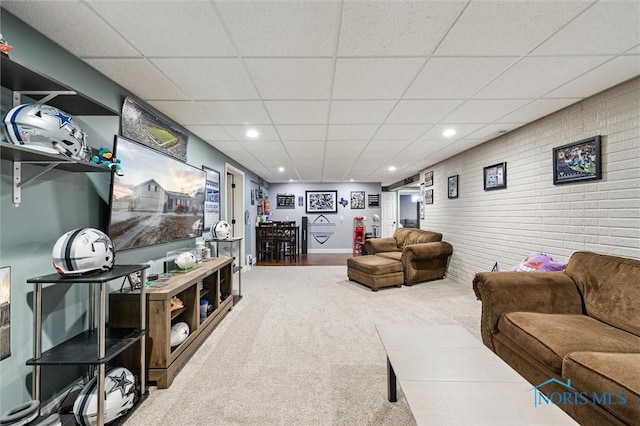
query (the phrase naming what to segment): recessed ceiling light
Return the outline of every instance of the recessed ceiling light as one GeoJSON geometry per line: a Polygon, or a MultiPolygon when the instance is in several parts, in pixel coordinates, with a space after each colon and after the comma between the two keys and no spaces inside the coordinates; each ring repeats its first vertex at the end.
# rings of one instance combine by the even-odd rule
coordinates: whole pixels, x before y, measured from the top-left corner
{"type": "Polygon", "coordinates": [[[456,134],[456,130],[452,128],[448,128],[443,131],[442,134],[445,137],[450,137],[455,135],[456,134]]]}
{"type": "Polygon", "coordinates": [[[259,132],[257,130],[253,129],[250,129],[246,132],[246,136],[250,138],[255,138],[259,136],[259,132]]]}
{"type": "Polygon", "coordinates": [[[396,169],[396,167],[394,166],[389,166],[388,169],[388,171],[395,171],[396,169]]]}
{"type": "Polygon", "coordinates": [[[284,171],[284,167],[280,166],[278,169],[279,172],[283,172],[284,171]]]}

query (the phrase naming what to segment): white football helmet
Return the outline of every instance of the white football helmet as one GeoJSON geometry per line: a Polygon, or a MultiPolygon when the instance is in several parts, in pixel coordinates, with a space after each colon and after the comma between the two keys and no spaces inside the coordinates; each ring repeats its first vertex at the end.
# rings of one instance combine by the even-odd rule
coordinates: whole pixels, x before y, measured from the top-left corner
{"type": "Polygon", "coordinates": [[[210,231],[211,233],[211,238],[219,240],[224,240],[230,238],[231,234],[231,228],[226,221],[219,220],[212,226],[210,231]]]}
{"type": "Polygon", "coordinates": [[[172,348],[177,346],[186,340],[190,333],[189,325],[185,322],[178,322],[171,326],[170,339],[170,344],[172,348]]]}
{"type": "Polygon", "coordinates": [[[77,160],[88,160],[89,152],[86,142],[86,134],[73,120],[71,116],[56,108],[48,105],[32,104],[24,104],[13,108],[7,112],[3,118],[6,133],[10,142],[28,148],[54,154],[61,154],[77,160]]]}
{"type": "MultiPolygon", "coordinates": [[[[125,368],[121,367],[116,367],[105,372],[105,394],[104,417],[104,425],[126,414],[134,405],[138,398],[138,388],[137,379],[132,372],[125,368]]],[[[74,402],[73,411],[78,424],[84,426],[95,426],[97,423],[97,377],[94,377],[85,385],[74,402]]]]}
{"type": "Polygon", "coordinates": [[[61,236],[55,244],[52,253],[53,265],[60,275],[80,275],[91,272],[100,270],[104,271],[112,268],[115,260],[115,254],[112,242],[108,236],[100,230],[92,228],[80,228],[68,232],[61,236]]]}

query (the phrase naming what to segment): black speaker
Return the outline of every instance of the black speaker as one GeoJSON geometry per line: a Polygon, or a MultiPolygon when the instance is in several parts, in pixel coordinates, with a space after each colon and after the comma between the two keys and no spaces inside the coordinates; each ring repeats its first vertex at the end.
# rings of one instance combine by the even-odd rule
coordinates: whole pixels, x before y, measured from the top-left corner
{"type": "Polygon", "coordinates": [[[308,250],[308,218],[305,216],[302,217],[301,238],[301,246],[302,254],[307,254],[308,250]]]}

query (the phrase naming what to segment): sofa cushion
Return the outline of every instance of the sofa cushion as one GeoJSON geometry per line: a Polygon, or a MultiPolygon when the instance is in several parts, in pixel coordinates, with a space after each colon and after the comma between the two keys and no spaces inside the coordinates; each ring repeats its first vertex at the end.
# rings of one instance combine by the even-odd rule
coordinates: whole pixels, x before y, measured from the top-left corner
{"type": "Polygon", "coordinates": [[[571,352],[580,351],[621,352],[640,352],[640,337],[608,325],[586,315],[562,314],[552,314],[528,312],[512,312],[501,315],[498,324],[498,331],[518,346],[526,353],[535,358],[552,371],[560,376],[563,358],[571,352]]]}
{"type": "Polygon", "coordinates": [[[619,257],[586,252],[576,252],[571,257],[567,266],[566,273],[573,279],[583,296],[584,304],[587,314],[606,323],[640,336],[640,284],[640,260],[619,257]]]}
{"type": "Polygon", "coordinates": [[[396,241],[398,249],[403,249],[406,245],[427,242],[432,242],[441,241],[443,234],[430,231],[427,231],[415,228],[397,228],[394,232],[393,237],[396,241]]]}
{"type": "Polygon", "coordinates": [[[401,261],[402,256],[403,252],[399,251],[395,252],[383,252],[375,254],[377,255],[377,256],[398,261],[401,261]]]}
{"type": "Polygon", "coordinates": [[[563,360],[562,374],[563,378],[571,380],[573,386],[580,391],[588,392],[587,396],[593,400],[593,391],[600,397],[610,395],[609,400],[603,400],[600,406],[630,424],[638,424],[638,413],[640,413],[640,353],[572,352],[563,360]],[[622,394],[626,402],[619,398],[622,394]]]}

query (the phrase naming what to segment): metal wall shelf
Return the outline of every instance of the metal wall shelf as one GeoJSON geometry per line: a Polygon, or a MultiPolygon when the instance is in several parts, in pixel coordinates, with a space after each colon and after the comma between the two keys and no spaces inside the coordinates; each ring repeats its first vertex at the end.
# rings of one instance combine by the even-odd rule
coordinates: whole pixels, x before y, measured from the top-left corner
{"type": "Polygon", "coordinates": [[[17,207],[21,202],[21,190],[23,186],[51,170],[55,168],[61,170],[72,172],[103,172],[112,173],[110,169],[94,163],[76,160],[70,158],[62,155],[51,154],[0,141],[0,158],[13,161],[13,202],[17,207]],[[39,173],[25,180],[22,179],[22,164],[33,164],[43,166],[39,173]]]}
{"type": "Polygon", "coordinates": [[[59,82],[11,59],[5,55],[0,55],[0,62],[1,68],[0,77],[1,85],[15,92],[20,92],[37,101],[43,99],[49,92],[61,92],[68,93],[47,101],[47,104],[60,109],[71,115],[91,115],[100,116],[119,115],[118,112],[59,82]]]}

